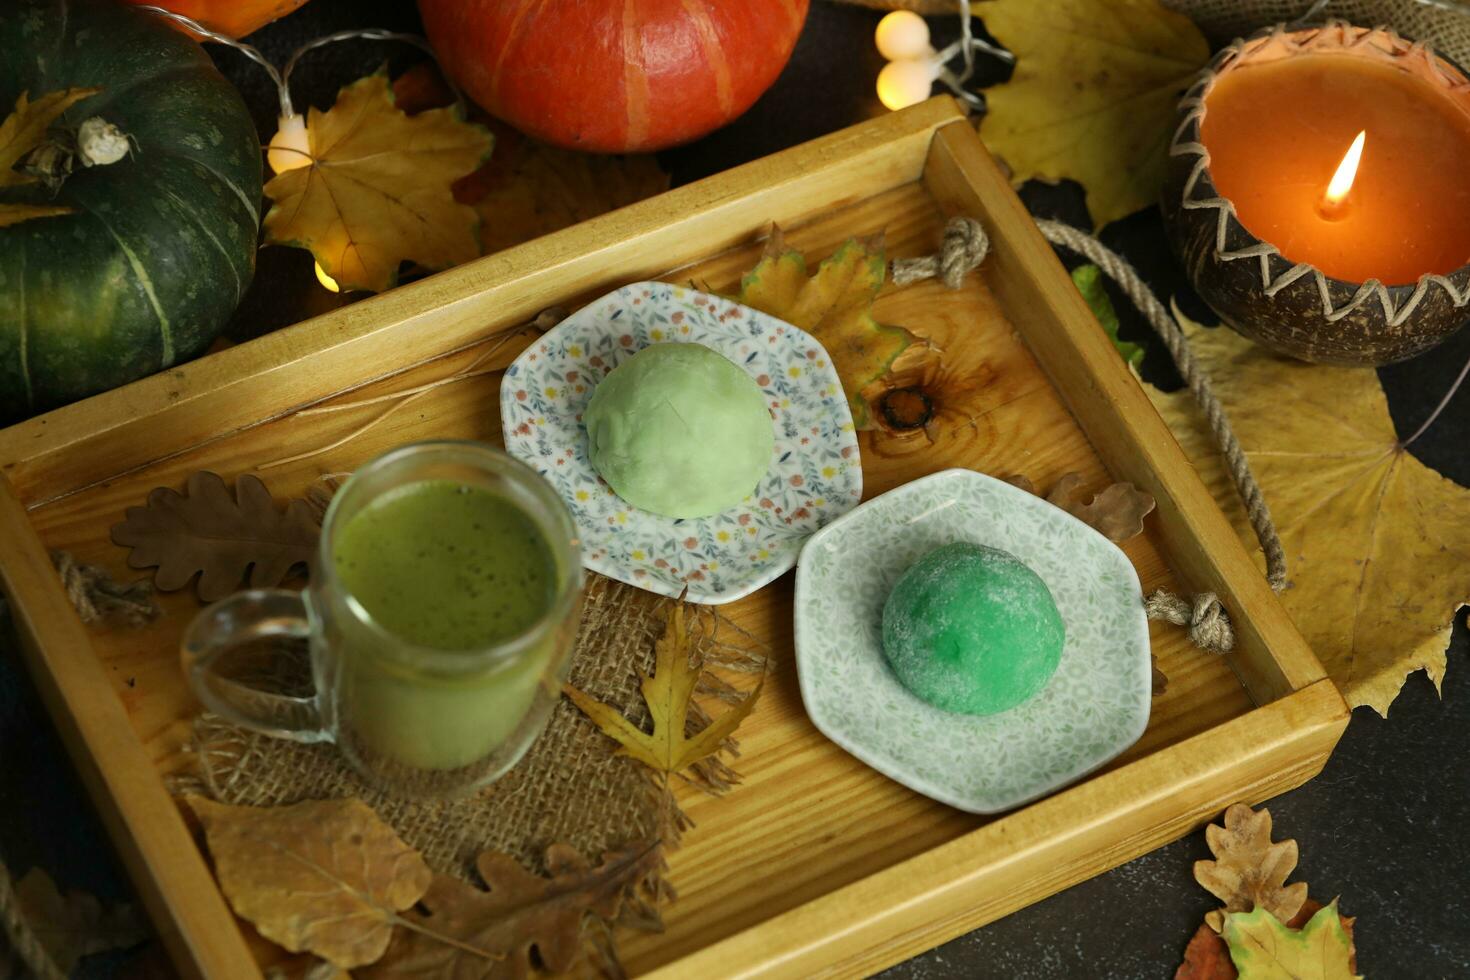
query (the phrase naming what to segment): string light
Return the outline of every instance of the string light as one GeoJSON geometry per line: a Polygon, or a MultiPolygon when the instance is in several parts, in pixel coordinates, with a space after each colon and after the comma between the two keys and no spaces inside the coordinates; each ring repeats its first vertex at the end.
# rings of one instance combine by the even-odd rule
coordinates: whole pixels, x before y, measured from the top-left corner
{"type": "Polygon", "coordinates": [[[885,16],[880,22],[875,33],[875,43],[880,53],[891,62],[908,59],[917,59],[934,54],[930,41],[930,32],[926,21],[916,13],[906,10],[896,10],[885,16]]]}
{"type": "MultiPolygon", "coordinates": [[[[265,70],[277,88],[279,103],[278,128],[266,147],[266,161],[275,174],[308,166],[313,162],[310,134],[303,116],[295,111],[289,91],[290,77],[301,57],[311,51],[331,43],[353,39],[403,42],[414,46],[434,57],[428,41],[420,36],[377,29],[345,30],[313,40],[296,49],[289,57],[283,70],[279,70],[257,49],[228,35],[212,30],[190,17],[157,6],[141,5],[140,9],[183,25],[198,37],[234,48],[265,70]]],[[[333,292],[340,292],[340,285],[317,263],[315,267],[316,276],[321,285],[333,292]]],[[[456,102],[463,108],[465,98],[447,75],[444,80],[456,102]]]]}
{"type": "Polygon", "coordinates": [[[304,118],[299,114],[278,117],[278,129],[268,145],[267,160],[272,171],[278,174],[294,169],[308,166],[312,160],[310,137],[304,118]]]}
{"type": "Polygon", "coordinates": [[[918,103],[927,99],[942,67],[931,60],[903,59],[887,63],[878,75],[876,88],[879,99],[889,110],[898,110],[918,103]]]}
{"type": "Polygon", "coordinates": [[[964,88],[974,71],[976,51],[981,51],[1007,62],[1013,62],[1014,58],[1009,52],[974,37],[971,24],[970,0],[957,0],[961,24],[961,38],[937,53],[932,46],[927,22],[911,10],[896,10],[886,15],[879,23],[875,33],[875,45],[888,62],[879,74],[876,85],[878,97],[887,108],[897,110],[928,99],[936,80],[972,109],[984,110],[984,98],[964,88]],[[959,72],[952,72],[946,64],[957,55],[963,56],[963,66],[959,72]]]}
{"type": "Polygon", "coordinates": [[[316,277],[322,286],[334,293],[340,292],[340,288],[337,282],[329,275],[326,272],[318,261],[315,265],[315,273],[316,277]]]}

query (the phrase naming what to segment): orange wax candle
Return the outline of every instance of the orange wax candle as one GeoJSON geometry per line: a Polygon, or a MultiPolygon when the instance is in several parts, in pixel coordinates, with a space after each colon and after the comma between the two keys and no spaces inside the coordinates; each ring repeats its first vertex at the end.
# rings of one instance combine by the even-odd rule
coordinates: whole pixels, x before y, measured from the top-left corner
{"type": "Polygon", "coordinates": [[[1220,76],[1206,96],[1200,138],[1210,155],[1210,173],[1220,195],[1235,203],[1238,220],[1254,236],[1277,247],[1288,261],[1310,263],[1331,277],[1356,283],[1376,279],[1387,285],[1414,283],[1423,273],[1448,274],[1470,261],[1470,87],[1454,87],[1382,60],[1345,53],[1298,53],[1275,60],[1241,64],[1220,76]],[[1347,193],[1334,203],[1327,198],[1327,187],[1359,133],[1365,133],[1359,168],[1347,193]]]}

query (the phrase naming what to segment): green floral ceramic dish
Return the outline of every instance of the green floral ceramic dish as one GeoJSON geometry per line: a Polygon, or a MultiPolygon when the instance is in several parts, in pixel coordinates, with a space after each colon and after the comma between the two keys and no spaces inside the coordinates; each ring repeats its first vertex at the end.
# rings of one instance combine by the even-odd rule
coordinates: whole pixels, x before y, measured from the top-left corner
{"type": "Polygon", "coordinates": [[[812,535],[801,553],[796,580],[795,642],[801,693],[812,720],[825,735],[867,764],[912,789],[969,812],[994,813],[1034,800],[1092,771],[1120,754],[1143,734],[1149,715],[1151,687],[1148,628],[1139,579],[1127,556],[1101,534],[1038,497],[975,471],[955,469],[933,474],[869,501],[812,535]],[[1066,640],[1059,667],[1039,694],[1011,710],[984,717],[948,713],[922,702],[900,684],[887,665],[881,649],[881,613],[895,581],[916,560],[934,548],[956,541],[967,541],[1001,549],[1021,559],[1045,581],[1065,622],[1066,640]]]}

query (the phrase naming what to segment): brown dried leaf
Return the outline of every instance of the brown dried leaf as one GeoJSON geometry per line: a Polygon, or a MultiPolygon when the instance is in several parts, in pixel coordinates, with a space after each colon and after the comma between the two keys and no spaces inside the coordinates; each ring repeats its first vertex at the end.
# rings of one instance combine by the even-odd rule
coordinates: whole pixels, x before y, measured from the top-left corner
{"type": "Polygon", "coordinates": [[[186,799],[203,824],[220,886],[236,913],[254,924],[263,936],[293,952],[310,951],[344,970],[376,962],[387,948],[400,912],[417,902],[429,888],[434,876],[420,855],[406,844],[362,801],[355,799],[314,801],[272,808],[227,806],[197,796],[186,799]]]}
{"type": "MultiPolygon", "coordinates": [[[[1121,543],[1143,532],[1143,518],[1155,508],[1155,501],[1150,495],[1125,482],[1112,484],[1095,495],[1090,502],[1083,502],[1078,492],[1084,481],[1079,473],[1072,472],[1063,475],[1045,496],[1046,500],[1092,527],[1116,543],[1121,543]]],[[[1004,478],[1006,482],[1039,497],[1041,493],[1027,477],[1017,474],[1004,478]]]]}
{"type": "Polygon", "coordinates": [[[63,974],[68,974],[82,957],[94,953],[134,946],[148,938],[150,931],[143,917],[132,906],[123,904],[106,907],[94,896],[80,891],[71,891],[63,895],[47,873],[38,867],[32,869],[15,884],[15,894],[22,915],[49,956],[63,974]]]}
{"type": "Polygon", "coordinates": [[[1206,923],[1201,923],[1185,949],[1183,961],[1176,971],[1173,980],[1236,980],[1238,973],[1230,957],[1228,946],[1222,937],[1206,923]]]}
{"type": "Polygon", "coordinates": [[[1223,827],[1212,824],[1206,828],[1206,841],[1216,860],[1197,861],[1193,871],[1199,884],[1225,903],[1224,909],[1207,913],[1206,922],[1218,932],[1223,929],[1225,912],[1248,912],[1256,908],[1264,908],[1282,922],[1290,921],[1300,910],[1307,897],[1307,884],[1299,882],[1288,886],[1284,883],[1298,863],[1298,848],[1294,840],[1272,843],[1271,838],[1271,818],[1268,810],[1253,811],[1249,806],[1238,802],[1226,809],[1223,827]]]}
{"type": "Polygon", "coordinates": [[[1155,501],[1150,495],[1125,482],[1112,484],[1094,496],[1090,502],[1083,503],[1078,491],[1084,481],[1078,473],[1068,473],[1061,478],[1046,497],[1048,501],[1097,530],[1116,544],[1142,533],[1144,517],[1154,509],[1155,501]]]}
{"type": "Polygon", "coordinates": [[[1002,479],[1003,481],[1024,491],[1033,495],[1041,496],[1040,491],[1028,477],[1020,474],[1013,474],[1002,479]]]}
{"type": "Polygon", "coordinates": [[[150,493],[145,507],[128,508],[125,520],[110,529],[113,543],[132,549],[127,562],[132,568],[158,567],[153,580],[160,591],[181,590],[199,573],[195,590],[200,599],[210,603],[234,591],[249,572],[249,584],[254,588],[278,586],[294,566],[314,567],[319,531],[310,508],[304,501],[292,499],[284,513],[278,511],[270,493],[259,479],[248,474],[237,478],[233,496],[220,476],[203,470],[190,476],[183,496],[170,488],[156,488],[150,493]]]}
{"type": "Polygon", "coordinates": [[[645,733],[614,708],[566,685],[562,691],[606,734],[620,743],[622,752],[663,774],[674,774],[718,752],[754,706],[762,690],[764,677],[740,704],[726,711],[691,738],[687,736],[687,720],[691,710],[691,698],[702,672],[701,665],[690,665],[690,638],[684,627],[683,604],[674,602],[665,631],[656,646],[654,676],[642,679],[642,693],[653,721],[653,733],[645,733]]]}
{"type": "Polygon", "coordinates": [[[568,844],[552,844],[545,856],[549,878],[530,873],[508,856],[493,851],[480,854],[476,867],[488,887],[485,891],[446,875],[437,875],[416,909],[403,914],[404,927],[399,929],[382,960],[356,974],[362,980],[441,980],[522,980],[531,973],[533,947],[540,966],[551,972],[565,972],[580,962],[584,951],[583,930],[590,917],[605,924],[619,920],[625,903],[641,906],[662,866],[662,851],[658,842],[646,842],[605,854],[596,868],[568,844]]]}
{"type": "Polygon", "coordinates": [[[1151,653],[1151,674],[1152,696],[1156,697],[1162,695],[1167,689],[1168,678],[1160,668],[1158,662],[1157,656],[1151,653]]]}

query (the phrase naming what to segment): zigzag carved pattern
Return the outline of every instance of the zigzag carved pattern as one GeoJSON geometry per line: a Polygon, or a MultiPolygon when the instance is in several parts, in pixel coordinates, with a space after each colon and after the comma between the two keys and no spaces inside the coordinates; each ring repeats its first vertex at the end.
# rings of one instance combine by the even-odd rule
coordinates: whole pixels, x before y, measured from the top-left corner
{"type": "Polygon", "coordinates": [[[1458,272],[1451,274],[1465,281],[1459,286],[1451,278],[1433,274],[1422,275],[1412,293],[1397,304],[1388,287],[1373,278],[1362,284],[1347,303],[1334,308],[1326,276],[1311,263],[1298,263],[1273,278],[1270,271],[1270,257],[1282,254],[1277,247],[1263,241],[1238,249],[1226,249],[1229,220],[1237,217],[1234,203],[1224,197],[1198,197],[1195,192],[1210,163],[1210,153],[1198,139],[1199,125],[1204,113],[1204,94],[1221,72],[1243,55],[1269,44],[1277,44],[1292,52],[1329,48],[1335,50],[1369,47],[1388,57],[1418,60],[1429,66],[1434,77],[1451,89],[1470,89],[1470,82],[1448,67],[1431,49],[1418,42],[1408,42],[1389,28],[1362,29],[1338,20],[1310,32],[1288,32],[1284,25],[1278,25],[1271,34],[1247,40],[1238,39],[1222,51],[1218,68],[1206,71],[1181,100],[1179,108],[1189,110],[1174,133],[1169,150],[1170,156],[1196,155],[1197,159],[1184,186],[1182,206],[1190,210],[1213,208],[1217,213],[1215,253],[1223,261],[1257,258],[1263,291],[1269,298],[1302,278],[1310,276],[1320,298],[1323,316],[1328,322],[1336,322],[1376,297],[1390,326],[1399,326],[1407,320],[1432,289],[1443,289],[1457,308],[1470,304],[1470,273],[1458,272]]]}

